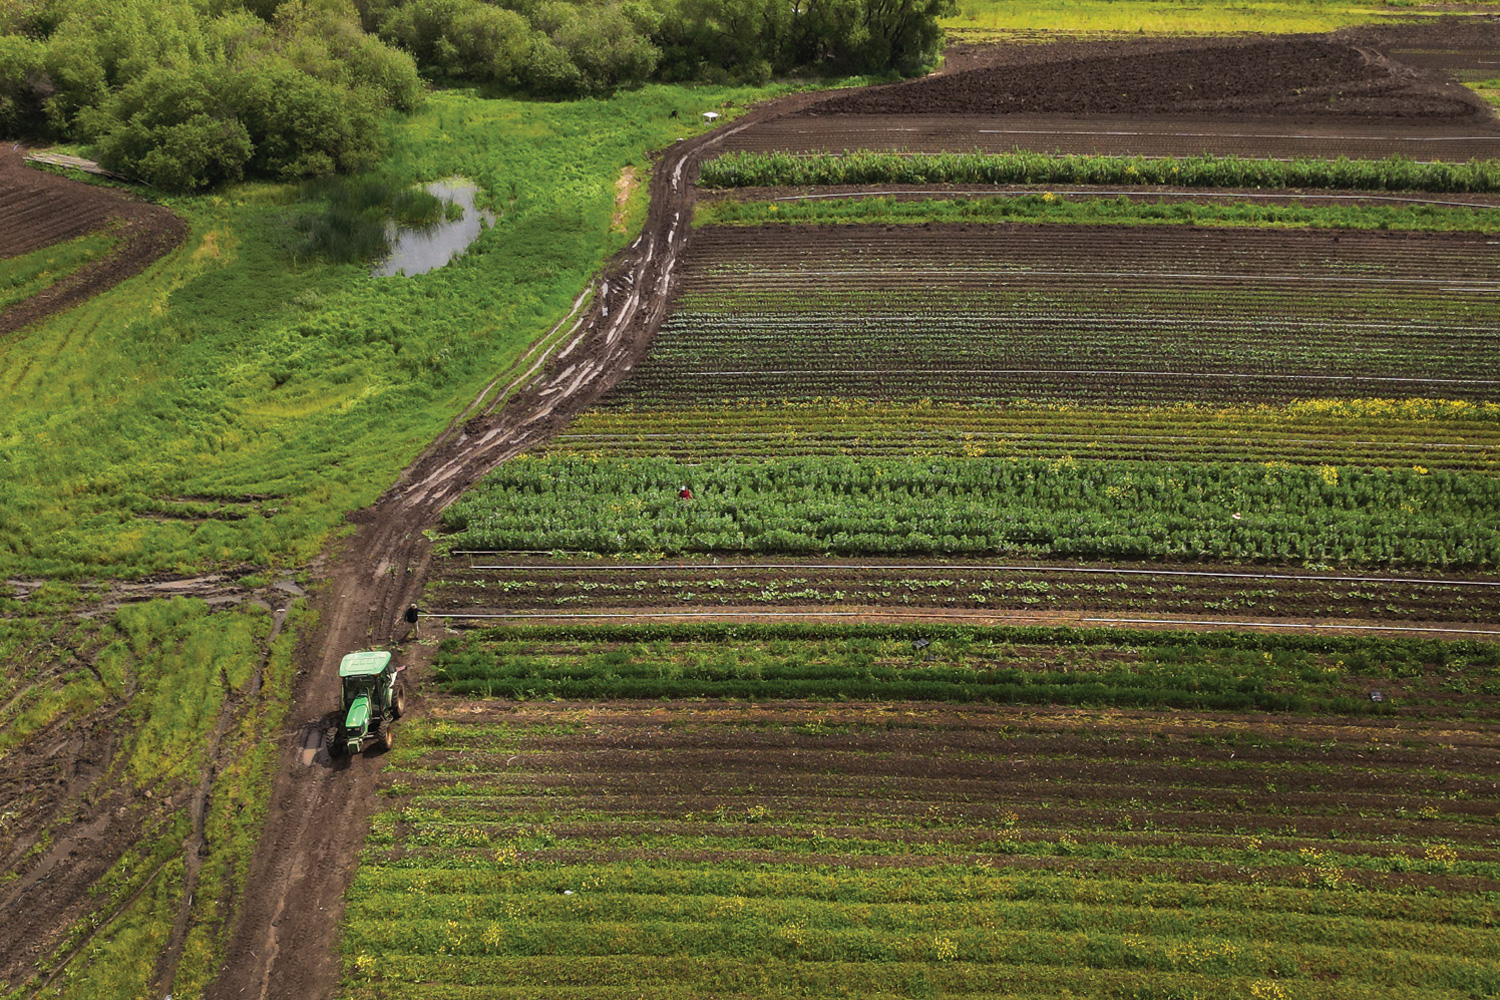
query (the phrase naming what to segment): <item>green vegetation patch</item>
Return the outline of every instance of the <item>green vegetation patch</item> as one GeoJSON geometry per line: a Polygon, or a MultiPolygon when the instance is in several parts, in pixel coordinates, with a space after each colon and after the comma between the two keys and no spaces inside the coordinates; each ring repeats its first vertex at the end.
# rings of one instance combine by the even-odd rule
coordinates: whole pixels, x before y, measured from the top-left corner
{"type": "Polygon", "coordinates": [[[409,280],[371,277],[363,264],[296,263],[291,250],[300,238],[289,220],[321,203],[299,202],[300,186],[247,185],[169,203],[192,225],[186,246],[114,289],[0,342],[0,384],[8,402],[0,421],[0,561],[8,574],[131,576],[212,566],[302,564],[320,550],[328,532],[345,526],[344,512],[367,505],[481,388],[565,313],[600,263],[631,237],[611,231],[615,186],[623,167],[696,128],[697,109],[747,103],[773,90],[651,87],[610,100],[559,104],[483,99],[464,93],[433,94],[422,111],[396,130],[395,150],[377,177],[395,188],[456,174],[472,179],[498,217],[459,261],[409,280]]]}
{"type": "Polygon", "coordinates": [[[1121,196],[1112,199],[1077,197],[1064,193],[1033,194],[910,199],[895,196],[791,199],[743,202],[726,197],[698,202],[693,225],[825,224],[1011,222],[1098,224],[1128,226],[1173,224],[1197,226],[1500,232],[1500,213],[1489,207],[1466,208],[1435,205],[1368,205],[1268,204],[1234,200],[1226,194],[1224,204],[1176,200],[1144,201],[1121,196]]]}
{"type": "Polygon", "coordinates": [[[1345,566],[1494,568],[1500,566],[1499,479],[1481,474],[1324,466],[1004,459],[800,457],[691,465],[667,459],[585,459],[561,456],[508,462],[444,513],[443,524],[457,548],[488,550],[581,550],[602,553],[737,553],[938,554],[1141,560],[1307,561],[1345,566]],[[678,497],[684,485],[695,494],[690,501],[678,497]]]}
{"type": "Polygon", "coordinates": [[[0,261],[0,311],[7,309],[61,281],[88,264],[106,258],[119,241],[119,234],[110,228],[36,250],[30,253],[0,261]]]}
{"type": "Polygon", "coordinates": [[[1482,643],[1365,639],[1321,641],[1292,636],[1174,633],[1045,627],[684,625],[603,627],[503,626],[443,644],[435,680],[449,694],[521,700],[699,698],[973,702],[1197,709],[1358,713],[1401,711],[1446,714],[1474,712],[1456,704],[1444,685],[1460,677],[1493,692],[1477,714],[1493,717],[1500,698],[1500,646],[1482,643]],[[1385,688],[1390,699],[1376,703],[1366,697],[1371,685],[1385,688]]]}
{"type": "Polygon", "coordinates": [[[939,21],[954,39],[965,41],[1011,40],[1040,41],[1053,37],[1133,34],[1172,35],[1326,32],[1344,26],[1412,16],[1412,4],[1405,0],[1366,0],[1356,3],[1321,0],[1278,0],[1190,2],[1186,0],[1132,0],[1126,4],[1110,0],[961,0],[954,12],[939,21]]]}
{"type": "Polygon", "coordinates": [[[1019,151],[1008,153],[888,153],[859,151],[836,154],[814,154],[732,152],[704,163],[698,183],[713,188],[866,184],[1115,184],[1229,188],[1330,189],[1362,191],[1500,192],[1500,161],[1420,162],[1396,156],[1381,160],[1319,159],[1268,160],[1208,155],[1181,158],[1132,156],[1054,155],[1019,151]]]}

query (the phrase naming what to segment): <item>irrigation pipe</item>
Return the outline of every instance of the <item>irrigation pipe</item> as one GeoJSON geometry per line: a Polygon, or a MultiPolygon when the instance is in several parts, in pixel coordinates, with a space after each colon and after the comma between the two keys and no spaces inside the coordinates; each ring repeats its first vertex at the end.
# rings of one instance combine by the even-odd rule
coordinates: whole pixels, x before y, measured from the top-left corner
{"type": "MultiPolygon", "coordinates": [[[[472,564],[470,570],[531,571],[639,572],[643,570],[674,571],[723,570],[869,570],[945,572],[964,571],[1191,577],[1219,579],[1318,581],[1350,583],[1427,584],[1445,586],[1500,587],[1500,580],[1491,581],[1466,579],[1455,580],[1418,578],[1169,570],[1098,567],[1035,566],[1003,564],[894,564],[860,563],[853,564],[803,563],[711,563],[615,565],[593,567],[576,564],[554,565],[530,564],[472,564]]],[[[462,549],[453,555],[482,555],[487,553],[462,549]]]]}
{"type": "Polygon", "coordinates": [[[1256,199],[1285,201],[1289,200],[1377,201],[1398,203],[1497,210],[1500,205],[1382,195],[1286,193],[1278,194],[1239,192],[1231,189],[1203,191],[1160,191],[1141,188],[1119,189],[1109,188],[1078,189],[1070,187],[1025,186],[991,190],[977,190],[962,187],[931,190],[868,190],[781,196],[769,200],[781,202],[903,196],[973,196],[994,198],[1033,193],[1052,193],[1063,196],[1106,197],[1133,196],[1143,197],[1256,199]]]}
{"type": "MultiPolygon", "coordinates": [[[[957,614],[944,612],[818,611],[778,612],[695,612],[606,613],[545,613],[523,612],[457,613],[421,613],[422,618],[457,620],[471,619],[572,620],[689,618],[774,618],[850,617],[871,618],[936,618],[943,619],[1038,622],[1046,620],[1032,616],[999,616],[991,614],[957,614]]],[[[1077,622],[1092,624],[1139,624],[1185,626],[1224,626],[1236,628],[1278,628],[1335,631],[1387,631],[1500,636],[1500,630],[1428,627],[1208,620],[1177,620],[1102,618],[1065,619],[1061,624],[1065,626],[1077,622]]]]}

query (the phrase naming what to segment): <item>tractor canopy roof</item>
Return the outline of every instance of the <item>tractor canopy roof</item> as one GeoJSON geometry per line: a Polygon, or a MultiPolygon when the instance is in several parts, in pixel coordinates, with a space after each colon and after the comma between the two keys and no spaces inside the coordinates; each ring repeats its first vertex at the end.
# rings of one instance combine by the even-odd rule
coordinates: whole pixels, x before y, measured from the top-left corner
{"type": "Polygon", "coordinates": [[[391,658],[391,653],[384,651],[367,651],[348,654],[342,658],[339,669],[340,678],[373,676],[379,674],[385,669],[391,658]]]}

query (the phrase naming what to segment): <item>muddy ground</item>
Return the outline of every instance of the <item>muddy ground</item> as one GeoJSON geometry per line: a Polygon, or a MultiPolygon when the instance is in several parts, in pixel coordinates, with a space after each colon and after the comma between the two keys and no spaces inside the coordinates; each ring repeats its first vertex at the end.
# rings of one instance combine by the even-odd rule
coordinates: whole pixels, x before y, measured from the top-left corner
{"type": "Polygon", "coordinates": [[[77,304],[138,273],[183,241],[188,231],[186,223],[170,211],[120,189],[83,183],[24,164],[22,150],[0,146],[0,217],[6,222],[0,229],[0,261],[112,226],[121,238],[110,255],[90,263],[0,314],[0,336],[18,329],[77,304]]]}

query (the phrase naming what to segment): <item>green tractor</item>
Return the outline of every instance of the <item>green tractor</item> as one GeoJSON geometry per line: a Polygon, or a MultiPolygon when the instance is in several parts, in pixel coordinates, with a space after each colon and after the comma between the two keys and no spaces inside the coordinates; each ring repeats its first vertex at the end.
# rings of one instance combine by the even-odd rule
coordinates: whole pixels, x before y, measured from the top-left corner
{"type": "Polygon", "coordinates": [[[336,757],[358,753],[372,741],[387,751],[393,746],[392,724],[404,713],[404,691],[390,653],[385,651],[368,651],[348,654],[342,658],[339,669],[342,691],[342,697],[337,728],[329,749],[330,755],[336,757]]]}

